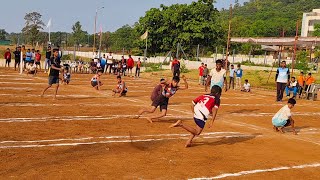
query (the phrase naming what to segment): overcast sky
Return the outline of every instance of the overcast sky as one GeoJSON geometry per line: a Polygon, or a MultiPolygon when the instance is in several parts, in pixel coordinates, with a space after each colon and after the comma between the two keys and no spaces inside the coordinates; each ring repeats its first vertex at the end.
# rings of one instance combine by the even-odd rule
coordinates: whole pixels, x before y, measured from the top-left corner
{"type": "MultiPolygon", "coordinates": [[[[139,20],[139,17],[144,16],[146,11],[153,7],[158,8],[162,4],[169,5],[178,3],[183,4],[185,3],[190,4],[193,0],[1,0],[0,23],[0,29],[4,29],[8,32],[20,32],[23,27],[25,22],[24,19],[25,14],[31,12],[35,11],[40,13],[45,24],[47,24],[48,20],[52,17],[52,26],[51,31],[62,31],[71,32],[71,27],[76,21],[80,21],[84,30],[92,33],[94,29],[94,18],[96,9],[100,7],[106,7],[98,12],[98,17],[97,28],[102,27],[104,31],[114,31],[122,26],[126,24],[132,25],[139,20]]],[[[230,4],[230,0],[217,0],[215,6],[219,9],[224,8],[228,8],[230,4]]],[[[239,2],[243,3],[248,0],[240,0],[239,2]]]]}

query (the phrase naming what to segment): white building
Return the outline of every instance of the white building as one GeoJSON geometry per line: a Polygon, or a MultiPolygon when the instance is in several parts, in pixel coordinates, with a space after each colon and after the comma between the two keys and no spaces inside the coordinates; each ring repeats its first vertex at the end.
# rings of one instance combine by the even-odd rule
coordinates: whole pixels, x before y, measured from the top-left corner
{"type": "Polygon", "coordinates": [[[320,24],[320,9],[314,9],[312,12],[306,13],[303,14],[302,24],[301,33],[301,37],[305,37],[312,36],[312,32],[314,31],[314,25],[316,24],[320,24]]]}

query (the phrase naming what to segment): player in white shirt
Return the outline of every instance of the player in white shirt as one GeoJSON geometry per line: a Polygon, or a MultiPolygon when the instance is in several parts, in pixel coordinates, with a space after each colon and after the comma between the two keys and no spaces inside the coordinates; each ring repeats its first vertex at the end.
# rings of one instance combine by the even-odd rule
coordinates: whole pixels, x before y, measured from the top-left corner
{"type": "Polygon", "coordinates": [[[294,127],[294,121],[292,118],[291,109],[295,106],[296,102],[295,99],[291,98],[290,100],[289,98],[287,105],[286,105],[279,110],[274,116],[272,119],[272,122],[274,130],[278,132],[279,131],[282,133],[284,133],[283,128],[289,126],[293,127],[292,128],[293,134],[297,134],[294,127]]]}
{"type": "Polygon", "coordinates": [[[219,86],[222,89],[224,85],[225,84],[226,84],[225,91],[227,91],[227,85],[226,74],[226,70],[224,69],[222,69],[222,62],[221,60],[217,60],[216,63],[216,68],[211,70],[211,71],[207,79],[206,86],[205,85],[205,90],[206,92],[209,85],[210,83],[210,89],[215,85],[219,86]]]}
{"type": "Polygon", "coordinates": [[[251,90],[251,86],[247,79],[246,79],[244,84],[241,90],[243,92],[250,92],[251,90]]]}
{"type": "Polygon", "coordinates": [[[191,102],[193,103],[192,107],[192,110],[194,114],[194,120],[197,126],[194,128],[188,125],[184,124],[183,124],[181,120],[179,120],[174,124],[171,125],[170,128],[176,127],[180,127],[186,130],[191,133],[191,135],[186,144],[185,147],[190,147],[195,136],[196,136],[200,135],[205,126],[207,120],[210,114],[212,115],[212,120],[209,126],[209,128],[211,128],[216,117],[220,103],[220,98],[222,89],[218,85],[214,85],[211,90],[211,94],[205,95],[200,96],[191,102]]]}

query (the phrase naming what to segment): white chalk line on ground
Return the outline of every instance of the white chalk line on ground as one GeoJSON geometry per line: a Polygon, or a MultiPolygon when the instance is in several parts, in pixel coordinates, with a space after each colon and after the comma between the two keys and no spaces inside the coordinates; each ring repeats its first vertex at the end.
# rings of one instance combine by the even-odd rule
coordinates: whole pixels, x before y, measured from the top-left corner
{"type": "Polygon", "coordinates": [[[247,175],[260,173],[273,172],[287,170],[297,169],[314,168],[320,167],[320,163],[314,163],[312,164],[306,164],[294,166],[285,166],[273,168],[265,169],[260,169],[244,171],[239,172],[235,173],[227,173],[212,177],[193,178],[191,179],[189,180],[203,180],[220,179],[230,177],[236,177],[243,176],[247,175]]]}
{"type": "MultiPolygon", "coordinates": [[[[89,145],[98,144],[121,143],[144,142],[161,141],[187,139],[190,134],[160,134],[156,135],[152,135],[132,136],[116,136],[94,137],[89,137],[70,139],[58,139],[46,140],[24,141],[4,141],[0,142],[0,144],[10,144],[8,145],[0,145],[0,149],[23,148],[28,148],[51,147],[68,146],[89,145]],[[81,141],[92,140],[94,139],[98,139],[94,141],[84,142],[78,142],[81,141]],[[64,141],[73,141],[71,142],[59,143],[64,141]],[[57,143],[51,143],[55,141],[57,143]],[[42,143],[48,143],[46,144],[40,144],[42,143]]],[[[257,135],[248,135],[234,132],[215,132],[211,133],[204,133],[199,137],[206,139],[234,138],[248,138],[257,137],[257,135]]]]}

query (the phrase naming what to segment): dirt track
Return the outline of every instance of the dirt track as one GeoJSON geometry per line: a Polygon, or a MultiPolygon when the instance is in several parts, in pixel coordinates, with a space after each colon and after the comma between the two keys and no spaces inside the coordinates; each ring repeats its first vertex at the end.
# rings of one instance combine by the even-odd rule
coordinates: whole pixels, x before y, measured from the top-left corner
{"type": "Polygon", "coordinates": [[[0,69],[0,105],[1,109],[0,124],[0,177],[4,179],[10,178],[47,179],[176,179],[225,177],[229,179],[317,179],[320,175],[320,112],[319,101],[315,102],[303,100],[299,100],[293,111],[298,133],[295,137],[288,128],[286,134],[279,134],[272,131],[271,118],[285,103],[275,103],[274,92],[258,91],[248,94],[232,91],[223,94],[217,120],[212,129],[206,127],[202,135],[197,139],[193,147],[186,149],[184,146],[188,133],[181,129],[168,129],[169,125],[179,119],[193,125],[192,116],[190,109],[191,100],[204,92],[196,83],[190,83],[190,89],[185,91],[179,91],[170,101],[168,116],[162,120],[151,124],[145,119],[133,119],[133,115],[142,107],[151,105],[149,98],[152,89],[158,81],[159,77],[152,77],[137,79],[125,78],[129,88],[128,97],[118,98],[111,97],[111,91],[116,81],[115,76],[103,76],[104,85],[102,92],[96,92],[90,86],[91,75],[72,75],[71,85],[65,86],[61,85],[57,102],[52,100],[53,89],[49,90],[42,100],[39,95],[47,83],[46,77],[43,73],[34,78],[26,75],[19,75],[15,72],[0,69]]]}

